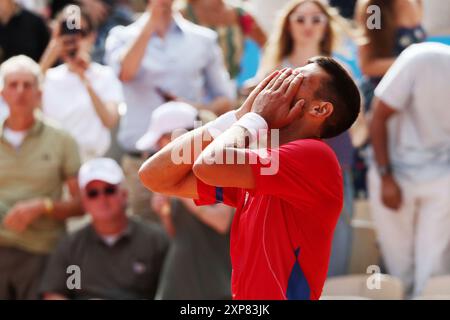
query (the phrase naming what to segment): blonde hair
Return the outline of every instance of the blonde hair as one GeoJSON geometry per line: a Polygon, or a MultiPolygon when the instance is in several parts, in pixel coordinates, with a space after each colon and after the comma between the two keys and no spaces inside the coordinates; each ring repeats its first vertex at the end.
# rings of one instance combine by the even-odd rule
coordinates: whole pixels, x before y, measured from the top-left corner
{"type": "Polygon", "coordinates": [[[40,66],[32,59],[27,56],[23,55],[17,55],[19,56],[14,56],[3,62],[0,67],[0,89],[3,89],[6,76],[10,74],[18,72],[23,71],[27,72],[31,74],[35,77],[37,85],[40,89],[42,82],[43,78],[40,66]]]}
{"type": "Polygon", "coordinates": [[[330,56],[340,43],[339,33],[342,31],[352,37],[353,32],[348,22],[341,16],[337,10],[321,0],[293,0],[283,7],[279,15],[274,31],[271,35],[264,51],[261,70],[263,75],[268,73],[279,67],[283,59],[291,53],[294,47],[294,41],[289,26],[289,18],[294,11],[301,5],[307,3],[312,3],[319,7],[323,14],[327,16],[328,20],[324,37],[321,42],[320,47],[321,55],[330,56]]]}

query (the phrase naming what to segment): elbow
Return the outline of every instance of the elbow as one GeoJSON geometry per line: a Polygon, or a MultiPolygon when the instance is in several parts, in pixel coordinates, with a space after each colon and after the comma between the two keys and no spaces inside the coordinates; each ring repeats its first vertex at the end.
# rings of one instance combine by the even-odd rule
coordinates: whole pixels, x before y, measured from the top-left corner
{"type": "Polygon", "coordinates": [[[212,164],[208,164],[208,162],[203,158],[199,157],[195,163],[194,164],[192,170],[194,174],[197,178],[203,182],[208,185],[214,185],[216,182],[215,176],[213,172],[215,170],[213,169],[214,165],[212,164]]]}
{"type": "Polygon", "coordinates": [[[383,69],[376,65],[376,63],[370,62],[363,62],[365,63],[360,63],[360,69],[362,74],[368,77],[383,77],[385,73],[388,70],[383,70],[383,69]]]}
{"type": "Polygon", "coordinates": [[[219,233],[221,235],[226,235],[229,231],[229,223],[227,222],[228,223],[223,223],[223,224],[217,227],[216,228],[217,233],[219,233]]]}
{"type": "Polygon", "coordinates": [[[127,72],[123,67],[119,74],[119,80],[125,83],[128,82],[129,82],[134,79],[134,74],[130,73],[132,72],[127,72]]]}
{"type": "Polygon", "coordinates": [[[103,122],[103,124],[107,129],[111,130],[115,128],[116,127],[119,120],[119,116],[118,114],[116,115],[112,115],[110,118],[103,122]]]}
{"type": "Polygon", "coordinates": [[[364,74],[364,75],[369,77],[376,76],[373,71],[371,67],[367,64],[361,64],[360,67],[361,73],[364,74]]]}
{"type": "Polygon", "coordinates": [[[138,172],[138,175],[141,182],[146,188],[153,192],[158,193],[164,193],[163,186],[160,179],[158,174],[156,173],[158,172],[151,163],[147,162],[141,166],[141,167],[138,172]]]}

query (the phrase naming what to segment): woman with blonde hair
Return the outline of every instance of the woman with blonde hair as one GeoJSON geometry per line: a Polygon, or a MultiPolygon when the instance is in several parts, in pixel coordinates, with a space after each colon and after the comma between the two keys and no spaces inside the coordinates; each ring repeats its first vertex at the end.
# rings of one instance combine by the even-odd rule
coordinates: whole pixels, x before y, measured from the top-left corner
{"type": "MultiPolygon", "coordinates": [[[[257,77],[261,77],[277,69],[286,67],[297,68],[306,65],[309,59],[315,56],[333,56],[340,43],[340,37],[343,33],[353,38],[354,32],[349,23],[340,15],[336,9],[331,7],[323,1],[315,0],[293,0],[282,9],[277,26],[266,47],[261,67],[257,77]]],[[[343,171],[344,185],[344,207],[335,230],[328,275],[333,276],[348,274],[352,240],[352,231],[350,223],[353,215],[353,181],[352,177],[353,155],[353,146],[349,131],[327,141],[337,155],[343,171]]]]}
{"type": "Polygon", "coordinates": [[[340,15],[336,9],[329,6],[325,1],[315,0],[293,0],[286,5],[281,11],[274,31],[270,37],[263,56],[262,65],[260,71],[265,74],[270,72],[275,69],[286,66],[295,67],[300,67],[306,64],[308,59],[316,55],[331,56],[339,46],[341,33],[351,36],[353,32],[348,22],[340,15]]]}

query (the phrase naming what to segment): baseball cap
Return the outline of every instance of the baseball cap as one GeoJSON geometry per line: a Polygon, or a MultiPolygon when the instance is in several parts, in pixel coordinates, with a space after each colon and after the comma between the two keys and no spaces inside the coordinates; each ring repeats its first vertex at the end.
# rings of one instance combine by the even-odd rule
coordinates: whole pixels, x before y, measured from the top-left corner
{"type": "Polygon", "coordinates": [[[172,101],[161,105],[153,111],[150,123],[146,133],[137,141],[136,146],[137,150],[146,151],[156,148],[157,141],[165,134],[170,133],[177,129],[186,129],[193,128],[199,112],[192,106],[186,103],[177,101],[172,101]]]}
{"type": "Polygon", "coordinates": [[[91,182],[95,180],[103,181],[110,184],[115,185],[121,183],[124,179],[124,175],[122,170],[115,160],[108,158],[97,158],[88,161],[82,165],[79,171],[78,177],[79,187],[83,189],[91,182]]]}

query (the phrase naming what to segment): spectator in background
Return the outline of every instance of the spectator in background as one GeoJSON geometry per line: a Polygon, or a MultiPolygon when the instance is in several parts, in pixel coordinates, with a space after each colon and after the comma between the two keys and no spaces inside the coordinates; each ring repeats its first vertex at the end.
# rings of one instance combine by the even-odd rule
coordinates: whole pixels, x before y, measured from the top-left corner
{"type": "Polygon", "coordinates": [[[450,269],[450,123],[450,109],[448,105],[450,94],[448,87],[450,80],[450,46],[434,43],[425,43],[411,46],[402,53],[375,90],[373,117],[371,124],[371,137],[377,165],[372,166],[369,173],[369,190],[371,210],[382,251],[388,272],[402,279],[408,291],[412,289],[415,296],[420,295],[428,279],[433,276],[448,274],[450,269]]]}
{"type": "Polygon", "coordinates": [[[89,0],[84,7],[87,9],[95,2],[96,2],[104,6],[106,13],[93,18],[94,24],[98,26],[97,30],[96,39],[92,54],[93,61],[104,64],[105,45],[108,34],[111,29],[118,25],[127,26],[134,21],[133,12],[127,3],[129,1],[119,0],[94,0],[96,1],[89,0]]]}
{"type": "Polygon", "coordinates": [[[0,63],[14,56],[23,54],[30,57],[38,62],[47,45],[50,37],[50,33],[43,19],[37,15],[21,7],[13,0],[2,0],[0,3],[0,63]]]}
{"type": "MultiPolygon", "coordinates": [[[[355,19],[360,28],[363,32],[363,39],[359,42],[358,53],[358,57],[359,63],[363,76],[360,86],[364,100],[364,108],[366,112],[370,111],[375,88],[400,53],[411,44],[421,42],[426,39],[426,34],[421,24],[422,16],[422,0],[358,0],[356,7],[356,15],[355,19]],[[369,24],[375,22],[374,18],[379,20],[381,24],[378,29],[369,24]],[[370,6],[376,6],[380,11],[368,10],[370,6]]],[[[355,192],[358,194],[367,194],[367,182],[366,182],[368,162],[372,161],[371,148],[365,146],[355,152],[355,168],[354,172],[355,180],[355,192]]]]}
{"type": "Polygon", "coordinates": [[[105,41],[110,30],[117,25],[127,25],[132,22],[134,13],[130,7],[128,0],[56,0],[51,3],[51,9],[54,19],[63,8],[70,4],[75,4],[80,6],[84,12],[88,13],[93,23],[96,27],[96,38],[92,53],[92,60],[101,64],[103,64],[105,41]]]}
{"type": "Polygon", "coordinates": [[[369,111],[373,96],[374,90],[384,75],[394,62],[397,56],[406,48],[411,44],[421,42],[426,39],[426,34],[421,24],[422,16],[422,0],[358,0],[356,8],[356,20],[364,35],[364,40],[359,47],[359,63],[363,74],[365,78],[361,85],[362,92],[365,99],[365,109],[369,111]],[[377,6],[379,9],[381,26],[379,29],[375,28],[369,28],[368,23],[374,13],[373,11],[368,11],[369,6],[377,6]]]}
{"type": "Polygon", "coordinates": [[[161,268],[168,245],[168,240],[160,226],[142,222],[134,218],[128,218],[126,214],[127,193],[123,185],[124,176],[121,168],[114,160],[107,158],[98,158],[86,162],[81,168],[79,174],[79,185],[84,207],[92,218],[92,223],[79,230],[63,239],[51,257],[45,271],[40,289],[44,299],[153,299],[157,288],[161,268]],[[82,277],[81,288],[77,290],[70,290],[67,286],[67,268],[72,265],[79,266],[82,277]]]}
{"type": "Polygon", "coordinates": [[[262,48],[267,40],[264,32],[253,17],[242,8],[228,4],[223,0],[182,0],[180,8],[182,13],[185,18],[195,23],[212,29],[218,33],[218,41],[224,55],[226,65],[232,79],[236,78],[240,71],[240,67],[244,46],[244,41],[247,36],[254,41],[262,48]]]}
{"type": "MultiPolygon", "coordinates": [[[[341,17],[336,10],[324,4],[320,1],[308,0],[294,0],[287,4],[282,10],[277,26],[270,39],[266,49],[261,70],[258,74],[262,77],[276,69],[288,67],[293,68],[298,68],[307,64],[308,59],[317,56],[332,56],[339,44],[338,38],[340,30],[351,35],[351,30],[346,20],[341,17]]],[[[340,135],[326,141],[336,153],[343,171],[344,187],[344,207],[335,230],[328,276],[335,276],[348,274],[352,244],[352,231],[351,222],[353,215],[353,200],[354,196],[352,174],[353,144],[349,130],[340,135]]],[[[360,114],[357,123],[363,122],[363,115],[360,114]]]]}
{"type": "Polygon", "coordinates": [[[104,155],[110,146],[110,129],[115,127],[119,119],[118,105],[123,102],[122,86],[111,68],[91,61],[90,53],[95,39],[95,32],[91,18],[82,10],[81,29],[68,35],[66,24],[70,23],[68,15],[73,7],[80,8],[72,5],[63,10],[57,19],[55,33],[41,62],[41,66],[44,71],[59,58],[63,59],[63,64],[47,70],[43,90],[43,111],[48,117],[57,121],[78,141],[82,162],[104,155]]]}
{"type": "Polygon", "coordinates": [[[228,74],[224,65],[222,53],[217,43],[217,36],[213,31],[193,24],[172,11],[172,0],[152,0],[148,5],[147,11],[134,23],[126,27],[119,26],[112,29],[107,39],[105,61],[112,66],[123,83],[127,111],[121,120],[118,136],[118,142],[126,153],[122,161],[129,189],[132,212],[157,220],[157,216],[149,208],[150,194],[140,183],[137,173],[144,160],[142,153],[135,148],[136,141],[145,133],[153,110],[168,100],[181,99],[190,103],[199,109],[206,109],[217,113],[221,113],[230,109],[234,95],[228,74]]]}
{"type": "Polygon", "coordinates": [[[76,178],[80,163],[76,142],[66,133],[42,120],[36,115],[35,110],[40,104],[40,67],[32,59],[25,56],[17,56],[9,59],[0,66],[1,93],[9,108],[9,117],[0,124],[0,299],[36,299],[40,276],[48,256],[65,230],[64,222],[68,217],[82,215],[76,178]],[[68,199],[62,200],[62,190],[65,183],[68,188],[68,199]]]}
{"type": "MultiPolygon", "coordinates": [[[[203,207],[197,207],[191,199],[181,198],[170,198],[160,194],[154,194],[152,199],[154,211],[159,215],[166,230],[173,238],[165,262],[157,295],[157,299],[203,300],[208,299],[231,299],[231,265],[229,251],[229,230],[232,218],[232,209],[221,204],[203,207]]],[[[143,137],[137,143],[137,147],[144,151],[161,149],[171,141],[171,137],[176,135],[176,130],[185,129],[192,130],[198,117],[204,124],[208,115],[203,111],[199,113],[195,108],[187,104],[178,102],[169,102],[159,107],[153,112],[150,127],[143,137]]]]}

